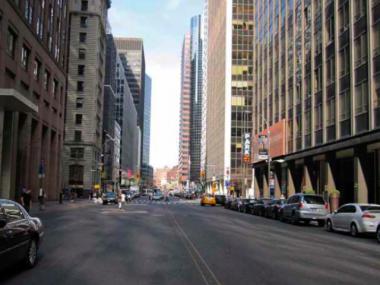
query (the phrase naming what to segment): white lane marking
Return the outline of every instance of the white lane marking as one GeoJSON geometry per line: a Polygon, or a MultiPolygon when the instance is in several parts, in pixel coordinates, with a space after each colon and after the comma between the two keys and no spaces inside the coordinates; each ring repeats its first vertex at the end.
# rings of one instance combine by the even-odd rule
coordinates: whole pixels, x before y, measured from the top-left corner
{"type": "MultiPolygon", "coordinates": [[[[207,270],[213,280],[217,285],[221,285],[222,283],[218,280],[216,276],[208,264],[205,260],[201,255],[191,240],[183,229],[179,224],[176,218],[173,213],[170,212],[171,215],[176,226],[178,230],[191,248],[192,250],[196,255],[196,256],[207,270]]],[[[209,283],[206,278],[197,261],[194,257],[190,250],[189,252],[199,271],[201,272],[202,277],[207,285],[209,283]]],[[[185,242],[185,245],[188,249],[188,247],[185,242]]]]}

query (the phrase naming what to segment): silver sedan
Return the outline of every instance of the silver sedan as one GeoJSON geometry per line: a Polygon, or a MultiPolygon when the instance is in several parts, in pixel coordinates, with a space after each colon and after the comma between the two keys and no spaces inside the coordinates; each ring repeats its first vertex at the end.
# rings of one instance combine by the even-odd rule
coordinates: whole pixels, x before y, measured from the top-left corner
{"type": "Polygon", "coordinates": [[[361,233],[376,233],[377,227],[380,222],[380,205],[374,204],[359,204],[353,203],[351,204],[346,204],[342,206],[337,210],[330,214],[326,218],[326,229],[329,231],[336,231],[349,232],[352,236],[356,236],[361,233]]]}

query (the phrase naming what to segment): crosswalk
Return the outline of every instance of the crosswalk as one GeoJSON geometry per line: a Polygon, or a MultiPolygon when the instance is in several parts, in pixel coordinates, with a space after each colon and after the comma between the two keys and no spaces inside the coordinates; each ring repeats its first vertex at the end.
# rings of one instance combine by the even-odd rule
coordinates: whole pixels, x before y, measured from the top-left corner
{"type": "Polygon", "coordinates": [[[173,205],[184,204],[195,205],[199,205],[199,201],[197,200],[185,200],[181,199],[174,197],[176,198],[170,198],[169,201],[162,200],[158,201],[154,201],[144,198],[136,198],[126,204],[133,205],[173,205]]]}

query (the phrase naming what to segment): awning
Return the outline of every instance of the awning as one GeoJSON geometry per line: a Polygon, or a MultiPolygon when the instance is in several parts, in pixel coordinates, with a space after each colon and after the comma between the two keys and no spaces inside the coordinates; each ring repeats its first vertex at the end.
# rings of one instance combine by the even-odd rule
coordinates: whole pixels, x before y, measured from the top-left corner
{"type": "Polygon", "coordinates": [[[38,113],[38,106],[35,104],[29,99],[23,95],[15,89],[6,89],[0,88],[0,108],[7,111],[13,111],[29,113],[31,112],[34,113],[38,113]]]}

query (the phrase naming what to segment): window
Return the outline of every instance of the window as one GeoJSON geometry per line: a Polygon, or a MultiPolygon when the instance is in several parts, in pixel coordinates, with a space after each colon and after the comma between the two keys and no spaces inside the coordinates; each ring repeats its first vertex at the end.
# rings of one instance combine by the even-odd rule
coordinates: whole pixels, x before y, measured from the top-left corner
{"type": "Polygon", "coordinates": [[[82,124],[83,115],[81,114],[76,114],[75,120],[75,124],[80,125],[82,124]]]}
{"type": "Polygon", "coordinates": [[[76,108],[81,109],[79,108],[83,108],[83,103],[84,99],[82,98],[77,98],[76,101],[76,108]]]}
{"type": "Polygon", "coordinates": [[[33,5],[32,1],[34,0],[25,0],[24,11],[24,16],[26,20],[27,20],[29,24],[32,24],[33,14],[33,5]]]}
{"type": "Polygon", "coordinates": [[[346,120],[350,118],[351,110],[350,94],[349,90],[344,90],[340,95],[340,121],[342,121],[346,120]]]}
{"type": "Polygon", "coordinates": [[[354,6],[355,19],[357,20],[366,15],[366,4],[367,0],[356,0],[354,1],[355,7],[354,6]]]}
{"type": "Polygon", "coordinates": [[[315,130],[321,130],[323,126],[322,123],[322,104],[318,104],[314,109],[315,109],[315,130]]]}
{"type": "Polygon", "coordinates": [[[56,97],[58,92],[58,86],[59,84],[57,80],[55,79],[53,79],[53,96],[56,97]]]}
{"type": "Polygon", "coordinates": [[[81,3],[81,11],[87,11],[88,9],[88,1],[82,0],[81,3]]]}
{"type": "Polygon", "coordinates": [[[34,79],[38,81],[40,79],[41,67],[42,65],[40,61],[36,58],[34,61],[33,73],[34,79]]]}
{"type": "Polygon", "coordinates": [[[84,60],[86,57],[86,50],[84,49],[79,49],[78,56],[78,58],[84,60]]]}
{"type": "Polygon", "coordinates": [[[326,120],[327,126],[330,126],[335,124],[335,98],[333,98],[328,101],[327,102],[327,122],[326,120]]]}
{"type": "Polygon", "coordinates": [[[83,159],[84,157],[84,148],[71,148],[71,158],[79,159],[83,159]]]}
{"type": "Polygon", "coordinates": [[[24,219],[24,216],[21,210],[15,203],[11,202],[5,202],[0,205],[1,210],[0,212],[4,212],[3,213],[8,221],[11,222],[12,222],[24,219]]]}
{"type": "Polygon", "coordinates": [[[69,184],[74,185],[83,185],[84,171],[84,166],[80,165],[70,165],[69,168],[69,184]]]}
{"type": "Polygon", "coordinates": [[[340,76],[344,76],[348,74],[349,72],[350,64],[349,47],[347,46],[340,51],[339,56],[340,72],[340,76]]]}
{"type": "Polygon", "coordinates": [[[327,41],[328,43],[334,40],[334,17],[331,17],[327,19],[326,24],[326,30],[327,36],[326,34],[327,41]]]}
{"type": "Polygon", "coordinates": [[[80,33],[79,36],[80,43],[85,43],[86,42],[87,34],[88,33],[80,33]]]}
{"type": "Polygon", "coordinates": [[[49,90],[50,76],[50,75],[49,71],[45,69],[44,76],[44,88],[47,92],[49,90]]]}
{"type": "Polygon", "coordinates": [[[339,31],[342,32],[346,30],[348,28],[349,24],[349,1],[346,1],[343,6],[339,11],[339,31]]]}
{"type": "Polygon", "coordinates": [[[17,36],[15,32],[10,28],[8,28],[7,41],[7,51],[9,55],[13,58],[15,57],[16,44],[17,40],[17,36]]]}
{"type": "Polygon", "coordinates": [[[367,62],[367,35],[368,34],[364,33],[355,39],[354,47],[355,45],[355,67],[356,67],[367,62]]]}
{"type": "Polygon", "coordinates": [[[28,68],[30,54],[31,52],[29,48],[24,45],[22,46],[21,55],[21,64],[24,69],[27,70],[28,68]]]}
{"type": "Polygon", "coordinates": [[[327,74],[327,85],[328,85],[332,84],[335,80],[335,68],[334,57],[332,57],[327,60],[326,70],[327,74]]]}
{"type": "Polygon", "coordinates": [[[78,65],[78,75],[84,75],[85,67],[85,65],[78,65]]]}
{"type": "Polygon", "coordinates": [[[374,34],[373,38],[374,50],[374,54],[375,56],[380,54],[380,23],[378,24],[373,26],[373,34],[374,34]]]}
{"type": "Polygon", "coordinates": [[[80,25],[82,28],[86,28],[87,27],[88,17],[80,17],[80,25]]]}
{"type": "Polygon", "coordinates": [[[79,92],[83,92],[84,90],[84,82],[82,81],[77,81],[77,91],[79,92]]]}
{"type": "Polygon", "coordinates": [[[322,69],[323,68],[319,67],[315,70],[315,83],[314,81],[315,92],[321,91],[322,89],[322,69]]]}
{"type": "Polygon", "coordinates": [[[368,111],[368,92],[367,81],[364,81],[355,87],[355,111],[356,115],[360,114],[365,113],[368,111]]]}
{"type": "Polygon", "coordinates": [[[74,132],[74,139],[77,143],[78,142],[82,140],[82,132],[77,130],[74,132]]]}

